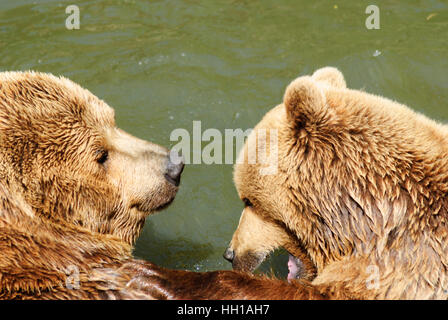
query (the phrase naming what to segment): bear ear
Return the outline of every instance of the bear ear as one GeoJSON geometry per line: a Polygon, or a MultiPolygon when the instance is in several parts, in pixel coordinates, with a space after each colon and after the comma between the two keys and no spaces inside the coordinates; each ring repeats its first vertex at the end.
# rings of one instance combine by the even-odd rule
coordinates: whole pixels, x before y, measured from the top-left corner
{"type": "Polygon", "coordinates": [[[340,71],[336,68],[332,67],[324,67],[315,71],[312,77],[315,81],[322,82],[330,86],[338,88],[346,88],[346,83],[344,77],[340,71]]]}
{"type": "Polygon", "coordinates": [[[305,76],[295,79],[287,88],[284,97],[284,103],[286,110],[288,121],[293,124],[295,128],[303,128],[309,126],[321,124],[327,120],[329,114],[326,105],[326,99],[322,90],[316,82],[310,76],[305,76]]]}

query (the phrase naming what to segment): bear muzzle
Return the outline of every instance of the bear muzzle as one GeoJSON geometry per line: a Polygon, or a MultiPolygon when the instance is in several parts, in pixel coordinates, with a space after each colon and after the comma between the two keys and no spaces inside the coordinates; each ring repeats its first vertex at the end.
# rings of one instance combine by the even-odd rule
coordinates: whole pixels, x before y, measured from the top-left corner
{"type": "Polygon", "coordinates": [[[183,172],[184,166],[184,161],[183,157],[173,150],[171,150],[169,154],[165,173],[164,175],[165,179],[175,186],[177,187],[180,183],[181,173],[183,172]]]}

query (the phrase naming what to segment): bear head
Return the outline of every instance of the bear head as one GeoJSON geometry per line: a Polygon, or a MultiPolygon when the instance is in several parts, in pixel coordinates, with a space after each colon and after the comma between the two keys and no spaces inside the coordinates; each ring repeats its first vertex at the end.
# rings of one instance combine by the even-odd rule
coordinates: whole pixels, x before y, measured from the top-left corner
{"type": "Polygon", "coordinates": [[[146,215],[166,207],[175,198],[183,165],[182,161],[173,162],[167,149],[160,146],[137,138],[116,127],[114,119],[114,110],[91,93],[66,78],[32,72],[6,72],[0,74],[0,178],[12,194],[19,195],[33,210],[38,217],[51,220],[54,224],[74,225],[102,234],[110,234],[129,244],[134,243],[143,225],[146,215]]]}

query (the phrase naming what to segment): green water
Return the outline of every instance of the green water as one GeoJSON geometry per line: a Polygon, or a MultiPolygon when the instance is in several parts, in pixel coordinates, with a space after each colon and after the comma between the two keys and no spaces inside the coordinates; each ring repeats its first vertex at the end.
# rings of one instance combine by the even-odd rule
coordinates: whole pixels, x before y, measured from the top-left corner
{"type": "MultiPolygon", "coordinates": [[[[116,109],[117,125],[136,136],[170,147],[177,143],[170,141],[170,133],[177,128],[184,128],[191,132],[193,120],[201,120],[202,129],[252,128],[269,109],[280,102],[286,85],[298,75],[311,73],[317,68],[328,65],[336,66],[344,73],[349,87],[361,89],[397,100],[438,120],[448,122],[448,0],[370,1],[287,1],[283,0],[269,1],[143,1],[139,0],[67,1],[46,1],[0,0],[0,70],[37,70],[66,76],[85,87],[116,109]],[[380,30],[369,30],[365,27],[366,7],[374,3],[380,8],[380,30]],[[80,10],[80,30],[67,30],[65,7],[76,4],[80,10]]],[[[232,183],[232,165],[188,165],[184,172],[179,193],[173,205],[163,212],[148,218],[143,232],[136,246],[135,255],[168,267],[203,271],[231,268],[221,256],[236,227],[242,207],[232,183]]],[[[285,276],[287,259],[283,251],[277,251],[260,269],[266,271],[272,268],[281,276],[285,276]]]]}

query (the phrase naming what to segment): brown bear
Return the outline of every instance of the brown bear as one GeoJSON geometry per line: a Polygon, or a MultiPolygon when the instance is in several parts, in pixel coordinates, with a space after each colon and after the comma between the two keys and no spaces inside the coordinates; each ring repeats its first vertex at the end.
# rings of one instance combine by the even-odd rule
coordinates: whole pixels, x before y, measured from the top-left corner
{"type": "Polygon", "coordinates": [[[316,71],[312,76],[301,76],[287,87],[282,103],[267,113],[248,138],[234,170],[234,180],[239,195],[245,207],[229,247],[224,255],[237,271],[221,271],[197,274],[146,266],[153,272],[151,281],[164,298],[306,299],[448,299],[448,242],[447,238],[448,198],[448,127],[431,120],[394,101],[357,90],[348,89],[343,76],[336,68],[327,67],[316,71]],[[268,253],[278,247],[283,247],[290,252],[288,281],[248,275],[264,260],[268,253]],[[251,150],[265,151],[267,162],[251,161],[251,150]],[[262,171],[267,167],[276,168],[270,175],[262,171]],[[264,140],[257,137],[262,130],[266,133],[264,140]]]}
{"type": "MultiPolygon", "coordinates": [[[[239,195],[246,205],[228,250],[235,269],[252,271],[261,262],[269,251],[279,246],[289,247],[297,241],[303,259],[315,267],[316,276],[311,283],[325,292],[342,292],[349,297],[364,299],[446,299],[448,295],[447,259],[448,177],[447,163],[448,147],[448,128],[427,118],[396,102],[360,91],[347,89],[343,75],[335,68],[322,68],[310,76],[299,77],[287,87],[283,103],[269,112],[254,129],[278,130],[278,174],[258,175],[259,165],[248,165],[246,161],[235,167],[234,179],[239,195]]],[[[290,263],[290,278],[296,277],[290,263]]],[[[248,144],[253,143],[254,136],[249,137],[248,144]]],[[[269,147],[262,144],[256,148],[269,147]]]]}
{"type": "Polygon", "coordinates": [[[148,215],[167,206],[175,198],[183,165],[181,161],[173,162],[167,149],[133,137],[115,126],[113,109],[88,91],[65,78],[34,72],[0,72],[0,267],[0,299],[42,299],[152,298],[151,292],[138,286],[138,275],[126,271],[126,263],[135,262],[131,256],[132,247],[148,215]]]}

